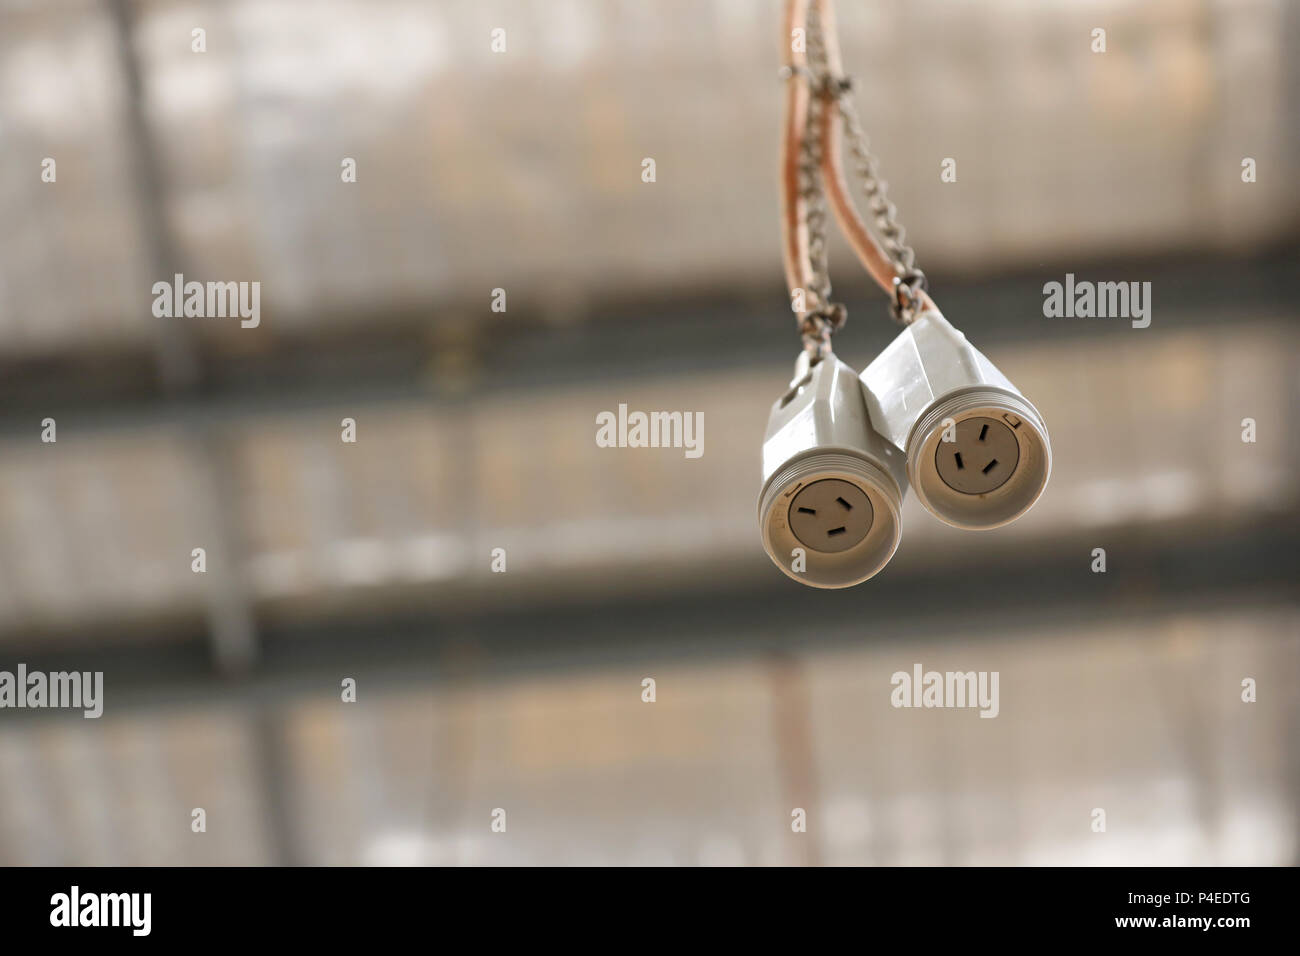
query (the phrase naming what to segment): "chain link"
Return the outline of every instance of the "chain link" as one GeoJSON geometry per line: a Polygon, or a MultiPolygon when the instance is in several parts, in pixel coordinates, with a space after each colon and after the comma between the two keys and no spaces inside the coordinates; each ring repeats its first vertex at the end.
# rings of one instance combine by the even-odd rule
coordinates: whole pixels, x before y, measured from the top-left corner
{"type": "Polygon", "coordinates": [[[811,89],[800,159],[800,196],[804,203],[812,273],[810,293],[813,300],[799,326],[807,347],[829,348],[829,335],[843,325],[847,312],[842,304],[830,302],[831,289],[828,266],[826,227],[826,201],[821,172],[822,150],[820,131],[827,98],[833,99],[843,120],[844,130],[883,249],[895,268],[893,315],[903,325],[910,322],[918,310],[927,283],[924,273],[915,265],[916,253],[905,241],[906,232],[897,219],[897,209],[887,196],[887,183],[880,177],[877,163],[851,97],[852,83],[847,77],[831,76],[816,0],[810,0],[806,24],[807,70],[801,70],[811,89]]]}
{"type": "Polygon", "coordinates": [[[877,161],[870,151],[869,141],[862,127],[849,92],[850,84],[845,80],[840,83],[841,94],[837,98],[838,107],[844,122],[845,135],[866,195],[869,201],[868,206],[873,215],[884,249],[901,276],[915,269],[916,252],[905,242],[906,231],[897,220],[897,208],[887,195],[887,184],[880,178],[877,161]]]}
{"type": "Polygon", "coordinates": [[[832,302],[828,255],[827,206],[821,168],[823,155],[820,132],[826,104],[820,86],[828,71],[827,56],[814,3],[809,6],[806,36],[807,69],[803,73],[811,88],[800,152],[799,175],[800,198],[803,202],[811,271],[805,313],[800,319],[800,332],[807,350],[819,356],[830,352],[830,336],[844,325],[848,313],[843,304],[832,302]]]}
{"type": "Polygon", "coordinates": [[[845,136],[866,196],[883,249],[893,264],[897,274],[894,281],[895,293],[894,314],[900,321],[909,322],[919,304],[920,294],[926,287],[926,276],[916,265],[916,251],[905,242],[906,231],[897,219],[897,207],[887,196],[887,183],[880,177],[877,160],[871,153],[868,138],[861,124],[851,96],[851,83],[846,77],[833,80],[837,105],[843,121],[845,136]]]}

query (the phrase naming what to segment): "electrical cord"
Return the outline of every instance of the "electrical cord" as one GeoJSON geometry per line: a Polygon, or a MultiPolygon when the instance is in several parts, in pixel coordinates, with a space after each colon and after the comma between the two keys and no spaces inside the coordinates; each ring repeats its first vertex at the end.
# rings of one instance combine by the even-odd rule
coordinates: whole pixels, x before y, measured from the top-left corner
{"type": "Polygon", "coordinates": [[[890,200],[851,98],[851,83],[842,74],[832,0],[787,0],[785,15],[785,75],[788,81],[782,156],[783,233],[787,282],[793,298],[803,288],[806,304],[798,326],[806,349],[817,358],[830,352],[830,337],[847,317],[843,305],[829,301],[830,285],[825,254],[824,210],[828,204],[855,254],[878,285],[893,299],[893,317],[904,325],[933,304],[925,289],[925,274],[915,265],[915,251],[905,243],[905,231],[897,220],[897,209],[890,200]],[[843,167],[843,143],[846,133],[883,246],[870,231],[850,197],[843,167]],[[791,41],[795,29],[803,25],[806,54],[801,54],[791,41]]]}
{"type": "MultiPolygon", "coordinates": [[[[780,155],[782,244],[784,270],[793,305],[798,302],[800,291],[809,289],[813,284],[812,267],[809,259],[805,204],[801,189],[801,163],[810,92],[808,84],[792,80],[805,67],[805,54],[792,43],[793,32],[805,23],[809,0],[786,0],[782,39],[783,74],[792,81],[787,82],[780,155]]],[[[812,311],[804,292],[804,309],[798,309],[801,330],[805,316],[812,311]]]]}

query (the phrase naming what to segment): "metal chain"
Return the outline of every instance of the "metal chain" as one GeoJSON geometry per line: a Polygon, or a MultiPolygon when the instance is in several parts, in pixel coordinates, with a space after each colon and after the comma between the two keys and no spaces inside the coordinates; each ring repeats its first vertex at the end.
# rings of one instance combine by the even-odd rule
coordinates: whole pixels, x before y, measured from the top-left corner
{"type": "Polygon", "coordinates": [[[851,82],[845,77],[835,81],[836,97],[850,151],[855,161],[884,250],[894,265],[897,274],[894,281],[895,293],[894,314],[900,321],[909,322],[919,302],[920,294],[926,287],[926,276],[916,265],[915,250],[905,242],[906,229],[897,221],[897,207],[887,196],[887,183],[880,178],[877,161],[870,151],[869,140],[861,124],[851,97],[851,82]]]}
{"type": "Polygon", "coordinates": [[[830,336],[842,327],[848,315],[844,304],[831,301],[827,236],[827,206],[822,178],[822,147],[820,133],[825,104],[820,87],[821,78],[827,75],[827,58],[814,4],[809,6],[806,44],[808,67],[804,74],[810,85],[810,95],[800,151],[799,176],[800,197],[804,205],[804,218],[808,236],[808,252],[812,273],[806,294],[808,301],[799,326],[806,350],[818,357],[830,353],[830,336]]]}
{"type": "Polygon", "coordinates": [[[927,280],[923,272],[915,266],[916,253],[905,241],[905,230],[897,220],[897,208],[887,197],[887,183],[880,178],[879,171],[851,97],[850,78],[831,76],[816,0],[810,0],[806,24],[807,71],[803,71],[811,90],[800,165],[801,197],[805,203],[813,281],[817,309],[810,309],[801,326],[807,345],[810,329],[803,328],[813,322],[821,332],[821,324],[836,323],[821,335],[828,347],[829,335],[843,324],[846,313],[843,305],[829,302],[830,286],[826,248],[825,212],[826,204],[820,169],[822,154],[820,127],[827,93],[833,97],[843,119],[845,133],[884,251],[895,267],[893,315],[905,325],[915,318],[927,280]]]}

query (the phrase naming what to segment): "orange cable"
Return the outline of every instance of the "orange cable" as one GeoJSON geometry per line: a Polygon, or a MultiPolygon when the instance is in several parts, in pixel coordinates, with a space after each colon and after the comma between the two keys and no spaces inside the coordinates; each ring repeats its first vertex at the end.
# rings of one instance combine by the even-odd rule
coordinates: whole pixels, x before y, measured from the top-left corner
{"type": "MultiPolygon", "coordinates": [[[[843,121],[830,90],[822,94],[825,100],[822,131],[822,176],[828,201],[841,231],[866,270],[893,301],[895,295],[894,279],[897,274],[894,265],[871,233],[850,197],[843,167],[842,135],[843,121]]],[[[812,0],[817,3],[829,71],[833,77],[843,76],[837,31],[832,0],[812,0]]],[[[934,303],[923,290],[920,295],[922,309],[934,309],[934,303]]]]}

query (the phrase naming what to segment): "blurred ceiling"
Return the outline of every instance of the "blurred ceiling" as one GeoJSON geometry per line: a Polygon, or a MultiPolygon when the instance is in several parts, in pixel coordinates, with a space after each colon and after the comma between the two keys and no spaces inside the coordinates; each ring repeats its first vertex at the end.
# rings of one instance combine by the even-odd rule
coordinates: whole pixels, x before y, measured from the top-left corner
{"type": "MultiPolygon", "coordinates": [[[[261,279],[270,328],[259,336],[215,334],[225,350],[272,349],[279,340],[383,321],[454,323],[485,314],[492,288],[507,288],[515,314],[598,319],[597,304],[675,292],[777,286],[775,146],[779,104],[776,0],[485,2],[481,0],[237,0],[223,4],[117,0],[3,0],[0,42],[0,215],[23,226],[0,237],[0,356],[140,347],[152,334],[149,287],[174,269],[195,278],[261,279]],[[58,160],[58,188],[38,181],[41,158],[58,160]],[[357,160],[357,183],[340,181],[343,158],[357,160]],[[191,51],[191,29],[206,29],[207,52],[191,51]],[[506,30],[506,53],[490,51],[492,29],[506,30]],[[642,159],[656,160],[656,182],[641,182],[642,159]]],[[[1300,217],[1300,150],[1293,108],[1300,75],[1289,47],[1300,13],[1280,0],[1106,4],[890,2],[843,5],[841,33],[847,67],[859,77],[858,102],[898,204],[931,276],[957,276],[1025,263],[1205,249],[1239,251],[1293,234],[1300,217]],[[1107,52],[1091,53],[1091,29],[1108,29],[1107,52]],[[943,159],[957,159],[957,182],[939,182],[943,159]],[[1258,182],[1240,181],[1245,156],[1257,161],[1258,182]],[[924,57],[908,39],[925,33],[924,57]]]]}

